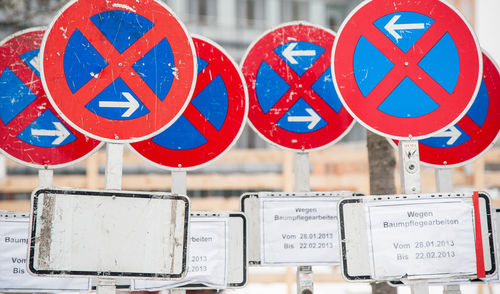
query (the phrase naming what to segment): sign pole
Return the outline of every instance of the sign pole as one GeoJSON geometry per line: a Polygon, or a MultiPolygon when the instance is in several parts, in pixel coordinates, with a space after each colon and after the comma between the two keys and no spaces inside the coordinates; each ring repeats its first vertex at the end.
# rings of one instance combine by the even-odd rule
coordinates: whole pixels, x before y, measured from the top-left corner
{"type": "Polygon", "coordinates": [[[446,168],[435,168],[435,175],[436,187],[438,192],[450,192],[453,190],[452,177],[452,169],[446,168]]]}
{"type": "MultiPolygon", "coordinates": [[[[310,170],[309,153],[307,152],[301,151],[295,153],[294,162],[294,176],[295,184],[294,191],[299,192],[310,192],[310,170]]],[[[298,266],[296,279],[297,281],[297,294],[313,294],[313,277],[312,266],[298,266]]]]}
{"type": "Polygon", "coordinates": [[[39,169],[38,174],[38,187],[41,188],[47,188],[52,187],[53,183],[53,170],[51,169],[39,169]]]}
{"type": "Polygon", "coordinates": [[[122,184],[122,178],[123,156],[123,144],[111,143],[106,143],[106,156],[105,181],[105,189],[110,190],[121,190],[122,184]]]}
{"type": "MultiPolygon", "coordinates": [[[[448,168],[435,168],[435,175],[436,187],[438,192],[449,192],[453,191],[452,176],[452,169],[448,168]]],[[[443,288],[443,294],[461,294],[460,284],[453,284],[451,285],[445,285],[443,288]]]]}
{"type": "MultiPolygon", "coordinates": [[[[105,179],[105,190],[121,190],[122,184],[123,155],[123,144],[111,143],[106,143],[106,156],[105,179]]],[[[116,279],[99,278],[97,285],[97,294],[116,294],[116,279]]]]}
{"type": "MultiPolygon", "coordinates": [[[[398,144],[398,148],[400,167],[400,173],[402,192],[404,194],[417,194],[421,192],[420,167],[418,141],[406,140],[401,140],[398,144]]],[[[412,294],[428,294],[429,292],[428,281],[424,280],[417,281],[410,281],[409,283],[412,294]]]]}
{"type": "MultiPolygon", "coordinates": [[[[187,193],[186,181],[187,173],[186,171],[182,171],[174,170],[171,174],[172,179],[171,190],[172,194],[186,195],[187,193]]],[[[173,288],[168,291],[169,294],[185,294],[187,290],[180,288],[173,288]]]]}
{"type": "Polygon", "coordinates": [[[172,177],[172,181],[171,192],[174,194],[186,195],[187,193],[186,182],[187,172],[185,171],[172,171],[171,175],[172,177]]]}

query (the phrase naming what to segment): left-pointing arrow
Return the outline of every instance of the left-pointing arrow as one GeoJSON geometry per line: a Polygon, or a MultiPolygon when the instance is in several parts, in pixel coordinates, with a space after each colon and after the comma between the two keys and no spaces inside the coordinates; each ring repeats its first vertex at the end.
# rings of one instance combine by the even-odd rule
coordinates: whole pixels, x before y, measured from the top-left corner
{"type": "Polygon", "coordinates": [[[130,117],[139,107],[140,106],[137,100],[128,92],[122,92],[121,94],[128,100],[126,101],[99,101],[99,107],[104,108],[129,108],[120,116],[125,117],[130,117]]]}
{"type": "Polygon", "coordinates": [[[32,136],[40,136],[53,137],[57,137],[52,143],[52,145],[60,145],[70,134],[70,132],[66,129],[62,123],[58,122],[53,122],[54,125],[56,129],[55,130],[35,129],[31,129],[31,132],[32,136]]]}
{"type": "Polygon", "coordinates": [[[298,64],[297,59],[296,61],[295,57],[312,56],[315,56],[317,51],[313,50],[294,50],[297,45],[297,43],[290,43],[285,49],[282,53],[285,58],[292,64],[298,64]]]}
{"type": "Polygon", "coordinates": [[[384,29],[396,39],[396,41],[402,38],[402,36],[396,31],[407,30],[425,29],[425,23],[414,23],[396,24],[397,20],[402,16],[400,15],[394,15],[384,27],[384,29]]]}

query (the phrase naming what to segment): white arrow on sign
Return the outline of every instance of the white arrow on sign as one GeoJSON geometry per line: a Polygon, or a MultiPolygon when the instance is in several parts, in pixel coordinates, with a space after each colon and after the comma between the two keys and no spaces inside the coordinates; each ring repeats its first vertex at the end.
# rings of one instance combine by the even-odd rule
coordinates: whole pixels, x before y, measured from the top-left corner
{"type": "Polygon", "coordinates": [[[30,64],[39,72],[40,72],[40,52],[39,54],[35,56],[35,57],[30,60],[30,64]]]}
{"type": "Polygon", "coordinates": [[[313,129],[321,120],[321,118],[313,109],[309,108],[304,109],[309,113],[309,116],[288,116],[288,122],[309,122],[308,129],[313,129]]]}
{"type": "Polygon", "coordinates": [[[58,145],[62,143],[70,134],[70,133],[61,122],[53,122],[54,125],[56,129],[55,130],[35,129],[31,129],[31,132],[32,136],[40,136],[57,137],[52,143],[52,145],[58,145]]]}
{"type": "Polygon", "coordinates": [[[99,101],[99,107],[112,108],[128,108],[127,111],[122,114],[122,117],[129,117],[139,108],[139,104],[137,100],[128,92],[124,92],[120,93],[128,100],[126,102],[118,101],[99,101]]]}
{"type": "Polygon", "coordinates": [[[384,29],[396,39],[396,41],[402,38],[400,34],[395,31],[398,30],[408,30],[421,29],[425,29],[425,23],[418,23],[400,24],[396,24],[396,21],[402,16],[400,15],[394,15],[391,19],[384,27],[384,29]]]}
{"type": "Polygon", "coordinates": [[[313,50],[294,50],[294,49],[297,45],[297,43],[290,43],[281,54],[292,64],[296,64],[298,63],[295,57],[308,56],[315,56],[317,51],[313,50]]]}
{"type": "Polygon", "coordinates": [[[456,141],[461,135],[462,134],[459,129],[458,129],[454,126],[451,127],[445,131],[434,136],[435,137],[447,137],[451,138],[447,141],[446,145],[451,145],[455,143],[456,141]]]}

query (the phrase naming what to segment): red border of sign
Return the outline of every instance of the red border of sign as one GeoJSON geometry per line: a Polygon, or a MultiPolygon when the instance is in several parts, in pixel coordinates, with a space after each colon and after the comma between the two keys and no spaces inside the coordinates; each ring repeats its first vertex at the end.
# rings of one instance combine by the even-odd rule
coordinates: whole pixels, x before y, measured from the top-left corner
{"type": "MultiPolygon", "coordinates": [[[[456,124],[463,129],[469,129],[474,131],[474,134],[469,141],[457,146],[448,148],[438,148],[429,146],[419,143],[420,160],[422,164],[437,168],[452,168],[461,166],[475,160],[484,154],[493,146],[500,136],[500,69],[488,53],[483,50],[483,74],[482,78],[488,91],[488,113],[481,129],[466,115],[456,124]]],[[[398,141],[389,140],[396,149],[398,141]]]]}
{"type": "MultiPolygon", "coordinates": [[[[52,169],[57,168],[67,167],[88,157],[98,150],[102,146],[101,142],[87,137],[66,124],[64,124],[77,139],[73,142],[59,147],[49,148],[34,146],[24,142],[16,137],[21,132],[43,113],[45,110],[50,109],[58,118],[62,120],[48,101],[42,86],[41,80],[23,63],[19,62],[19,54],[11,55],[16,52],[9,52],[11,58],[1,59],[2,64],[9,65],[13,71],[25,73],[24,76],[30,76],[31,80],[26,80],[21,76],[17,75],[30,89],[37,97],[22,113],[15,118],[6,126],[0,121],[0,151],[9,158],[23,165],[39,169],[46,168],[52,169]],[[3,130],[7,131],[3,134],[3,130]],[[12,131],[16,132],[14,135],[12,131]]],[[[9,36],[0,42],[0,55],[3,46],[16,41],[15,48],[23,53],[40,48],[45,28],[41,27],[36,27],[23,30],[9,36]]]]}
{"type": "MultiPolygon", "coordinates": [[[[335,37],[335,33],[322,27],[304,22],[288,22],[266,32],[249,46],[241,61],[241,67],[248,86],[250,107],[249,114],[249,122],[252,128],[266,141],[281,148],[293,151],[305,150],[309,151],[321,149],[337,142],[349,132],[354,124],[354,120],[343,106],[338,114],[311,89],[307,90],[307,95],[314,98],[306,100],[323,119],[329,118],[328,125],[312,133],[299,133],[291,132],[276,126],[277,121],[286,113],[289,107],[282,103],[278,102],[280,111],[270,111],[265,115],[260,107],[255,90],[256,75],[261,64],[264,59],[272,60],[280,65],[284,72],[292,72],[289,66],[272,50],[290,40],[296,41],[315,42],[326,50],[315,63],[312,67],[322,66],[321,62],[326,62],[324,68],[320,68],[321,72],[317,73],[313,76],[307,72],[302,76],[315,81],[330,67],[330,53],[328,49],[332,47],[335,37]],[[320,112],[318,108],[326,109],[320,112]]],[[[289,95],[293,101],[297,100],[299,95],[289,95]]],[[[280,100],[287,100],[284,95],[280,100]]]]}
{"type": "Polygon", "coordinates": [[[237,65],[226,51],[216,43],[204,37],[193,34],[192,38],[197,51],[197,55],[210,63],[198,76],[193,98],[197,96],[217,75],[221,75],[226,85],[228,96],[228,112],[223,125],[220,130],[215,129],[200,112],[191,103],[182,114],[207,138],[208,142],[199,147],[187,150],[177,150],[167,149],[154,143],[151,139],[131,144],[132,150],[141,158],[161,168],[178,171],[184,171],[197,169],[207,165],[224,155],[236,142],[244,128],[248,113],[248,98],[247,87],[243,76],[237,65]]]}
{"type": "Polygon", "coordinates": [[[378,134],[400,140],[423,139],[445,130],[455,123],[465,114],[472,104],[480,86],[482,67],[482,59],[479,43],[470,26],[459,12],[449,4],[438,0],[414,1],[399,1],[373,0],[364,2],[354,9],[342,24],[333,48],[332,69],[334,73],[334,83],[340,99],[357,121],[370,130],[378,134]],[[399,118],[391,116],[377,110],[382,98],[387,96],[400,79],[401,73],[419,77],[422,83],[430,85],[424,89],[434,100],[438,97],[447,97],[439,100],[441,107],[429,114],[420,117],[410,118],[399,118]],[[370,39],[378,49],[396,55],[395,59],[400,59],[400,64],[395,66],[367,98],[362,95],[355,80],[353,67],[354,53],[358,40],[362,34],[376,36],[370,39]],[[451,95],[442,89],[438,84],[416,65],[422,56],[417,56],[423,52],[427,52],[445,32],[449,32],[457,45],[461,68],[456,87],[451,95]],[[406,55],[400,50],[381,32],[367,20],[374,21],[390,13],[399,11],[414,12],[426,15],[432,12],[432,18],[436,21],[416,44],[419,50],[410,50],[406,55]],[[415,66],[405,66],[403,61],[409,61],[415,66]]]}
{"type": "Polygon", "coordinates": [[[196,79],[197,67],[194,45],[185,27],[167,6],[158,0],[147,0],[139,2],[134,0],[115,0],[111,1],[99,0],[73,0],[67,4],[57,13],[45,35],[42,44],[42,61],[41,72],[43,85],[49,99],[57,111],[68,123],[88,136],[111,143],[125,143],[135,142],[150,138],[159,133],[175,122],[187,106],[193,93],[196,79]],[[119,52],[112,49],[108,41],[94,25],[86,25],[82,32],[98,51],[109,52],[107,60],[123,57],[118,64],[109,64],[99,74],[99,78],[89,82],[73,95],[65,80],[63,59],[67,41],[80,24],[90,24],[89,13],[93,15],[110,10],[132,11],[154,21],[156,25],[120,56],[119,52]],[[156,98],[155,94],[135,72],[130,66],[157,43],[152,41],[165,38],[164,31],[158,30],[167,30],[170,44],[176,61],[177,74],[167,95],[163,102],[156,98]],[[129,71],[122,77],[131,88],[134,84],[134,92],[151,112],[139,118],[128,120],[113,120],[97,116],[84,107],[87,103],[125,71],[129,71]]]}

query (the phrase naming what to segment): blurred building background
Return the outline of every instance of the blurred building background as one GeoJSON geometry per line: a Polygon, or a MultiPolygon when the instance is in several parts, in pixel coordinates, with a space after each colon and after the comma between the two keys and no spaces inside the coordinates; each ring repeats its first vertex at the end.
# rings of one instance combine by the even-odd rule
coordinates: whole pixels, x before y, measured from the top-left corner
{"type": "MultiPolygon", "coordinates": [[[[219,43],[239,63],[247,47],[267,30],[286,22],[302,20],[337,31],[344,19],[362,0],[165,0],[167,4],[187,27],[191,33],[202,35],[219,43]]],[[[214,164],[199,170],[188,173],[187,184],[193,210],[238,210],[238,196],[244,192],[269,190],[290,191],[293,187],[293,153],[280,150],[266,143],[252,130],[247,126],[234,149],[214,164]]],[[[311,186],[313,190],[355,190],[368,193],[368,164],[364,129],[358,125],[339,143],[324,150],[311,153],[311,186]]],[[[0,40],[17,31],[31,27],[48,25],[59,9],[69,1],[63,0],[0,0],[0,40]]],[[[19,165],[0,155],[0,209],[29,211],[29,192],[37,186],[37,170],[19,165]]],[[[498,32],[500,25],[500,0],[452,0],[451,3],[461,10],[475,28],[482,45],[496,60],[500,60],[500,40],[498,32]]],[[[456,170],[453,183],[462,189],[498,189],[500,173],[500,148],[494,148],[495,152],[489,152],[475,163],[456,170]]],[[[170,173],[148,165],[127,151],[124,157],[123,178],[123,190],[169,190],[171,186],[170,173]]],[[[54,185],[59,186],[98,189],[104,188],[105,154],[102,150],[80,164],[55,171],[54,185]]],[[[227,290],[226,293],[254,293],[258,292],[293,293],[295,272],[293,268],[268,268],[266,272],[251,276],[249,287],[236,291],[227,290]]],[[[372,293],[368,284],[343,284],[338,268],[326,267],[322,269],[315,269],[317,293],[372,293]]],[[[425,167],[422,171],[423,192],[435,192],[434,171],[425,167]]],[[[464,294],[483,293],[483,288],[478,289],[476,285],[461,287],[464,294]]],[[[431,289],[432,294],[442,293],[442,289],[431,289]]],[[[400,294],[408,294],[410,289],[401,289],[400,294]]],[[[490,287],[488,292],[492,294],[499,289],[490,287]]]]}
{"type": "MultiPolygon", "coordinates": [[[[336,31],[349,13],[359,4],[362,0],[166,0],[165,2],[187,27],[190,33],[202,35],[219,43],[239,63],[248,46],[266,31],[282,23],[301,20],[322,26],[336,31]]],[[[284,190],[290,187],[290,183],[280,178],[274,178],[269,175],[284,174],[289,167],[290,157],[262,140],[248,125],[236,144],[236,151],[241,150],[233,157],[226,157],[212,165],[189,174],[205,174],[214,173],[226,175],[226,180],[201,179],[197,182],[188,178],[188,187],[191,196],[236,196],[248,189],[284,190]],[[262,185],[250,185],[244,175],[254,174],[253,181],[262,185]],[[218,180],[225,186],[220,189],[212,189],[218,180]],[[232,180],[228,175],[243,175],[232,180]],[[257,149],[264,153],[244,152],[257,149]],[[237,181],[231,186],[227,181],[237,181]],[[267,182],[278,182],[273,186],[267,182]],[[243,189],[237,189],[239,183],[243,189]],[[267,154],[264,150],[271,150],[267,154]]],[[[312,183],[313,189],[328,189],[332,187],[343,189],[362,189],[367,186],[367,177],[355,177],[339,178],[350,173],[367,174],[365,139],[365,130],[357,124],[346,137],[338,145],[353,144],[357,147],[342,147],[342,152],[337,151],[313,156],[312,171],[330,176],[316,179],[313,174],[312,183]],[[336,155],[343,158],[329,158],[336,155]]],[[[25,28],[48,25],[56,14],[68,1],[62,0],[0,0],[0,39],[25,28]]],[[[496,16],[500,11],[500,0],[453,0],[452,2],[468,19],[477,30],[482,46],[496,59],[500,60],[500,41],[497,30],[500,25],[500,19],[496,16]]],[[[0,199],[28,199],[29,193],[23,192],[23,188],[13,187],[24,184],[24,189],[36,186],[36,170],[7,161],[0,155],[0,199]],[[5,179],[16,179],[16,177],[31,177],[20,182],[5,183],[5,179]]],[[[56,175],[65,175],[68,180],[62,183],[73,187],[102,188],[100,181],[104,172],[103,157],[92,164],[93,172],[89,172],[89,164],[74,166],[54,171],[56,175]],[[93,173],[94,178],[88,176],[93,173]]],[[[126,161],[124,168],[124,175],[149,176],[144,179],[146,189],[154,190],[168,188],[168,180],[153,177],[157,175],[168,176],[168,172],[132,159],[131,163],[126,161]]],[[[473,185],[474,180],[461,179],[461,181],[473,185]]],[[[473,167],[467,167],[468,175],[473,174],[473,167]]],[[[135,177],[137,182],[143,179],[135,177]]]]}

